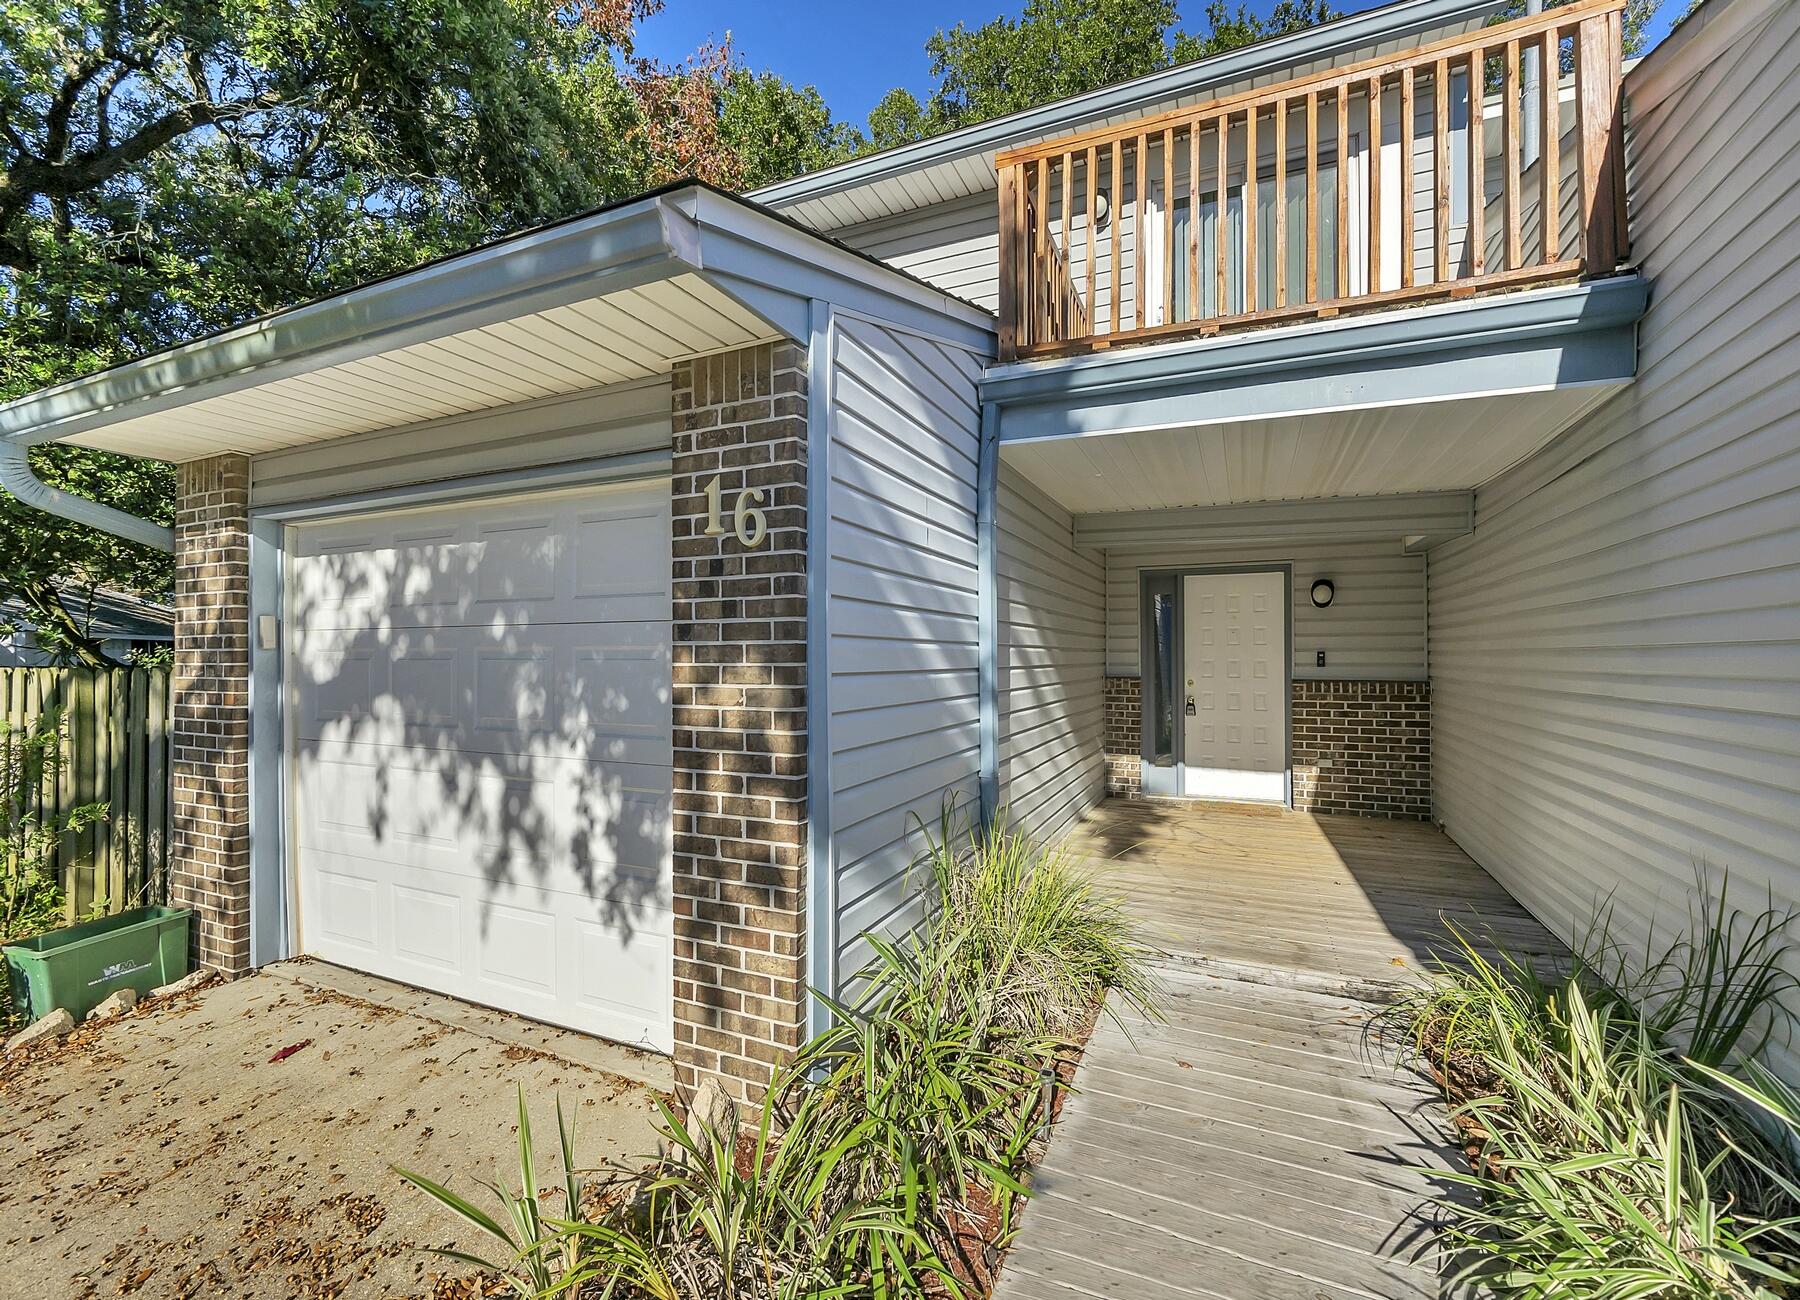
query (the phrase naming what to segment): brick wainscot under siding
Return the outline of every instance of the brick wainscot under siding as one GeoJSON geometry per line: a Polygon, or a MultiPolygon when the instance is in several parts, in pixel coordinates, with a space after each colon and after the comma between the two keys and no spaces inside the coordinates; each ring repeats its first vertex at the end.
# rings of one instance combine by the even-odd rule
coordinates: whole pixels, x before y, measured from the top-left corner
{"type": "MultiPolygon", "coordinates": [[[[1303,811],[1424,819],[1431,816],[1430,683],[1397,681],[1301,680],[1292,683],[1291,706],[1294,808],[1303,811]]],[[[1119,798],[1140,795],[1141,684],[1136,677],[1109,676],[1105,682],[1105,743],[1108,793],[1119,798]]]]}
{"type": "Polygon", "coordinates": [[[673,377],[673,569],[675,1048],[677,1083],[688,1089],[712,1074],[739,1100],[759,1100],[777,1064],[801,1042],[804,1018],[807,755],[806,668],[807,389],[804,352],[789,345],[765,345],[677,365],[673,377]],[[768,536],[749,550],[734,535],[730,519],[741,488],[764,488],[768,536]],[[719,476],[724,532],[707,537],[707,484],[719,476]]]}
{"type": "Polygon", "coordinates": [[[249,755],[250,744],[249,511],[249,463],[244,456],[227,454],[177,466],[174,653],[172,680],[173,810],[169,888],[171,904],[195,910],[191,949],[197,963],[231,974],[246,972],[250,966],[249,755]]]}
{"type": "Polygon", "coordinates": [[[1414,681],[1326,681],[1294,681],[1292,693],[1292,754],[1295,808],[1309,811],[1429,820],[1431,812],[1430,683],[1414,681]]]}

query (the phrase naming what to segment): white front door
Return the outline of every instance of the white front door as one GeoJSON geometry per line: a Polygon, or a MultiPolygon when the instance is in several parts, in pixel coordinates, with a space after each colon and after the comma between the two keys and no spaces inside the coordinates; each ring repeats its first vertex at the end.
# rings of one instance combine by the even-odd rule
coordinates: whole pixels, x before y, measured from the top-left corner
{"type": "Polygon", "coordinates": [[[1287,689],[1286,580],[1281,572],[1192,575],[1183,578],[1183,690],[1178,700],[1183,712],[1184,760],[1183,794],[1190,797],[1284,803],[1287,795],[1287,689]]]}
{"type": "Polygon", "coordinates": [[[672,1049],[670,539],[668,482],[537,494],[341,519],[291,529],[287,580],[289,741],[301,949],[324,959],[581,1030],[665,1051],[672,1049]]]}

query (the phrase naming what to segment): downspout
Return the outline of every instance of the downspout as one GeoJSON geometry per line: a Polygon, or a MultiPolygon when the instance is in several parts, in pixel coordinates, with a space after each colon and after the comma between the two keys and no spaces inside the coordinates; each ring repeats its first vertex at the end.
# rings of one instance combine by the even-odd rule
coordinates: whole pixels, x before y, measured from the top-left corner
{"type": "Polygon", "coordinates": [[[23,504],[60,518],[83,524],[148,547],[170,553],[174,551],[174,529],[132,515],[96,501],[52,487],[36,477],[29,464],[30,444],[20,438],[0,438],[0,486],[23,504]]]}

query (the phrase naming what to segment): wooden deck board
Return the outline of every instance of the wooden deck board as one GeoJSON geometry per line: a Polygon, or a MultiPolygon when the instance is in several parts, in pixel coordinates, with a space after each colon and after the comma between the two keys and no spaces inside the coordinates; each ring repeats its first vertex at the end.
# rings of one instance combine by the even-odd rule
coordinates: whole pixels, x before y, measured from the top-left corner
{"type": "Polygon", "coordinates": [[[1562,947],[1455,845],[1429,825],[1175,804],[1106,803],[1066,841],[1155,933],[1168,958],[1157,1020],[1116,1005],[1098,1027],[1041,1167],[997,1300],[1383,1300],[1454,1295],[1438,1273],[1433,1197],[1452,1188],[1439,1174],[1457,1162],[1434,1091],[1404,1066],[1378,1005],[1330,989],[1382,990],[1414,978],[1431,953],[1448,951],[1445,915],[1484,935],[1478,946],[1491,954],[1496,943],[1537,960],[1560,960],[1562,947]]]}
{"type": "Polygon", "coordinates": [[[1155,942],[1171,954],[1357,981],[1396,983],[1454,950],[1447,919],[1472,935],[1485,956],[1503,948],[1538,959],[1556,960],[1564,947],[1440,830],[1423,823],[1164,801],[1108,801],[1075,828],[1066,845],[1119,892],[1155,942]]]}

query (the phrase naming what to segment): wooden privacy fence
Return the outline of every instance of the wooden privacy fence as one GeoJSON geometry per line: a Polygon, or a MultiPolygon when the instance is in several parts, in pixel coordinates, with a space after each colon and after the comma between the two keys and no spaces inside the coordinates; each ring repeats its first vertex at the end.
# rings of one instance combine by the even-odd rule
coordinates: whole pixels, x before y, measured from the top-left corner
{"type": "Polygon", "coordinates": [[[1003,359],[1074,352],[1126,341],[1168,338],[1610,273],[1626,250],[1620,78],[1622,0],[1579,0],[1564,7],[1418,47],[1149,117],[1001,152],[995,159],[999,177],[1000,349],[1003,359]],[[1527,69],[1534,59],[1541,72],[1531,101],[1541,125],[1526,129],[1527,69]],[[1562,104],[1565,69],[1573,75],[1573,100],[1562,104]]]}
{"type": "Polygon", "coordinates": [[[83,831],[66,835],[58,846],[55,865],[66,897],[65,914],[72,920],[88,915],[98,900],[106,912],[164,899],[170,823],[170,694],[168,670],[159,668],[72,669],[58,668],[4,668],[0,670],[0,719],[15,728],[29,728],[50,709],[62,709],[65,735],[60,769],[37,793],[36,812],[54,815],[96,801],[108,803],[107,815],[83,831]]]}

